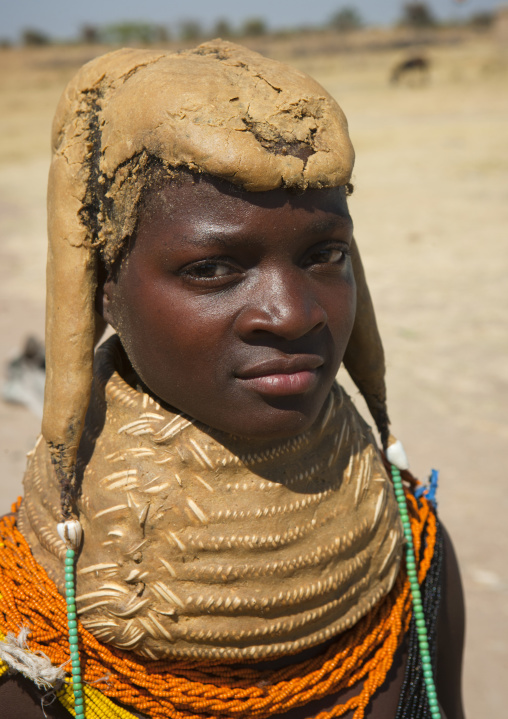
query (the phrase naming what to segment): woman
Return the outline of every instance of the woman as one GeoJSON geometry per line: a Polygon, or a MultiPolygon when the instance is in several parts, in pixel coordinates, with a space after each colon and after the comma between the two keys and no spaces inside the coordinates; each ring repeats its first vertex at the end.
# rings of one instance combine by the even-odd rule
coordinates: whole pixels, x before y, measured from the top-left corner
{"type": "MultiPolygon", "coordinates": [[[[383,353],[347,207],[354,156],[342,110],[320,86],[302,73],[229,43],[215,41],[173,56],[160,52],[118,51],[86,65],[65,92],[55,117],[49,191],[48,372],[42,434],[26,469],[25,497],[14,518],[5,519],[0,627],[4,634],[22,625],[32,630],[27,643],[8,639],[0,655],[6,664],[56,691],[59,698],[45,712],[56,717],[75,706],[76,716],[209,716],[355,716],[445,716],[460,719],[461,591],[455,559],[427,498],[415,499],[410,475],[393,468],[394,492],[372,434],[334,378],[342,361],[365,397],[391,463],[407,469],[400,443],[390,436],[385,397],[383,353]],[[94,355],[94,344],[107,322],[118,332],[94,355]],[[39,594],[26,596],[32,571],[38,578],[39,594]],[[48,655],[24,672],[20,658],[33,663],[36,650],[48,655]],[[73,685],[59,688],[64,672],[72,673],[73,685]],[[70,657],[57,678],[46,678],[70,657]],[[410,550],[403,562],[404,534],[410,550]]],[[[5,706],[19,702],[24,681],[17,676],[0,686],[5,706]]],[[[30,717],[40,715],[40,699],[32,691],[30,717]]]]}

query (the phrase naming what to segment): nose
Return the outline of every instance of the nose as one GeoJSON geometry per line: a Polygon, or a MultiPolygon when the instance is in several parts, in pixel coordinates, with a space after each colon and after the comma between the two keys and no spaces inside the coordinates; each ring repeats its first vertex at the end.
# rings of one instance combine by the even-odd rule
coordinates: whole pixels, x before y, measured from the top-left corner
{"type": "Polygon", "coordinates": [[[243,337],[254,337],[263,333],[269,333],[287,340],[296,340],[310,333],[317,333],[327,325],[328,319],[326,311],[320,303],[319,298],[312,287],[312,283],[301,269],[294,267],[291,271],[266,273],[250,290],[248,302],[237,317],[237,330],[243,337]]]}

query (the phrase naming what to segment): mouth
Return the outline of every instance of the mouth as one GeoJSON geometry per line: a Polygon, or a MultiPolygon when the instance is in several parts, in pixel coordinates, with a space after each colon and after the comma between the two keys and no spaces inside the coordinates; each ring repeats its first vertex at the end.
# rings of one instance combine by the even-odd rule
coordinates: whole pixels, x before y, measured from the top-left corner
{"type": "Polygon", "coordinates": [[[319,372],[324,363],[323,358],[317,355],[292,355],[263,361],[245,368],[236,373],[236,377],[246,386],[263,395],[272,396],[287,396],[303,394],[313,390],[317,384],[319,372]]]}

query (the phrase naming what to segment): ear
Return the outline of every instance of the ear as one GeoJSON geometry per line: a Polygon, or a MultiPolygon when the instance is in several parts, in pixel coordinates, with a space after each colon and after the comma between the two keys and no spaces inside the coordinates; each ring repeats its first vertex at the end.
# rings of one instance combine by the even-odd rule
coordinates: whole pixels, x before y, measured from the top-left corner
{"type": "Polygon", "coordinates": [[[117,286],[117,278],[111,268],[108,269],[103,262],[99,259],[97,271],[97,286],[95,298],[95,311],[101,321],[101,325],[105,328],[107,323],[115,329],[116,329],[114,318],[114,303],[115,297],[118,291],[117,286]]]}
{"type": "Polygon", "coordinates": [[[94,307],[95,307],[95,331],[94,346],[97,346],[107,327],[108,321],[105,316],[104,309],[105,300],[104,289],[105,279],[108,275],[100,262],[97,271],[97,284],[94,307]]]}
{"type": "Polygon", "coordinates": [[[116,324],[114,308],[115,306],[115,299],[117,291],[117,285],[114,279],[108,274],[106,278],[103,282],[98,283],[96,295],[95,306],[96,311],[103,321],[115,329],[116,329],[116,324]]]}

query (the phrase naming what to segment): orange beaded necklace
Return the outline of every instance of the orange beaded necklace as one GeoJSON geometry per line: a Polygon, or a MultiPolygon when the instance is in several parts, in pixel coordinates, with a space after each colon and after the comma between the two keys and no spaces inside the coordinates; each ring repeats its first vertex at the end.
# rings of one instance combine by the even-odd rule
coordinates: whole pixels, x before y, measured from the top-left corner
{"type": "MultiPolygon", "coordinates": [[[[150,661],[103,645],[79,624],[79,638],[84,682],[95,685],[107,696],[134,710],[155,718],[192,719],[204,716],[251,717],[263,719],[358,685],[358,695],[322,714],[322,719],[342,716],[352,709],[355,719],[363,719],[365,709],[376,690],[384,683],[395,653],[408,627],[411,614],[410,588],[405,572],[401,571],[393,589],[383,601],[321,654],[306,661],[269,671],[250,667],[201,662],[197,665],[187,662],[150,661]]],[[[40,565],[36,563],[24,538],[16,527],[15,515],[10,515],[0,520],[0,629],[5,633],[27,626],[31,629],[29,644],[31,651],[44,651],[56,666],[69,661],[65,601],[40,565]]],[[[423,497],[418,503],[409,489],[406,494],[418,565],[418,578],[420,583],[425,579],[433,555],[436,532],[436,519],[429,502],[423,497]]]]}

